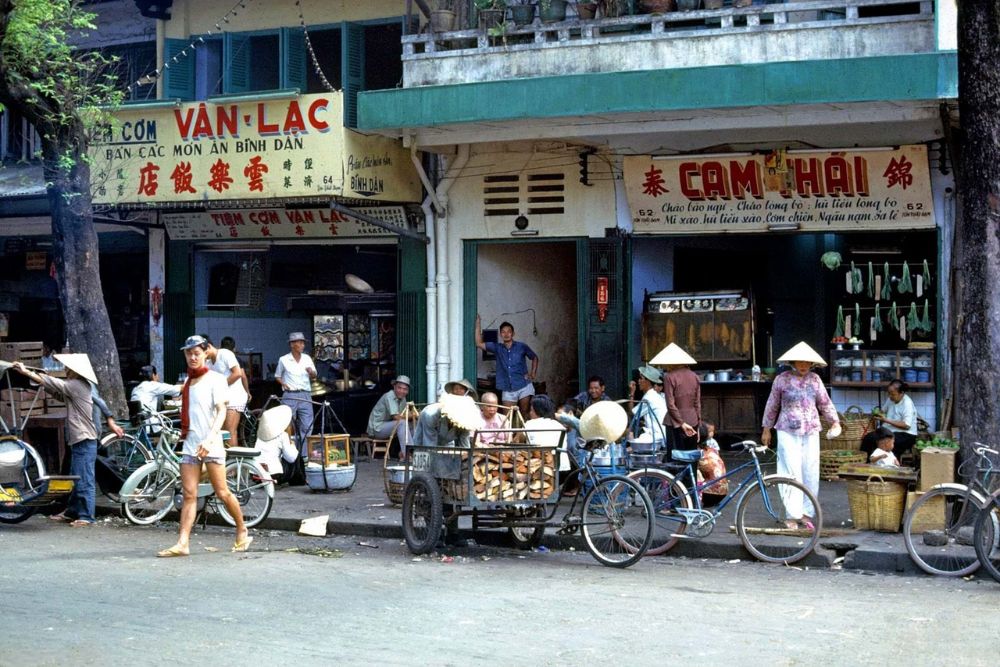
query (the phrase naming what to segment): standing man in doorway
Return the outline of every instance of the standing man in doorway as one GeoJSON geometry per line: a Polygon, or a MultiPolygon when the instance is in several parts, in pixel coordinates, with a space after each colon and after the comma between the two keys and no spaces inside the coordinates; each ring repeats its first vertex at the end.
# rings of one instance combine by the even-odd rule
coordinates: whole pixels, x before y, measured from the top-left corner
{"type": "Polygon", "coordinates": [[[477,314],[475,326],[475,340],[477,348],[495,354],[496,358],[496,386],[502,393],[502,403],[506,406],[518,405],[522,418],[527,419],[531,398],[535,393],[533,382],[536,376],[540,357],[527,345],[514,339],[514,326],[508,322],[501,323],[499,330],[500,343],[484,342],[481,327],[481,317],[477,314]],[[530,359],[530,371],[527,363],[530,359]]]}
{"type": "Polygon", "coordinates": [[[290,353],[280,357],[275,373],[275,378],[283,389],[281,402],[292,409],[296,441],[302,459],[307,458],[307,436],[310,435],[314,418],[310,387],[311,380],[318,376],[312,357],[304,353],[305,337],[302,332],[291,332],[288,338],[290,353]]]}

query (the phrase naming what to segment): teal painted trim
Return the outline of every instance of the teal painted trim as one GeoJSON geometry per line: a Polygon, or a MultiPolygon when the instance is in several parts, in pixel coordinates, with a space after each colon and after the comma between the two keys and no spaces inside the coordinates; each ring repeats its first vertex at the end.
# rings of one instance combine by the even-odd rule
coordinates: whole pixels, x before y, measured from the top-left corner
{"type": "Polygon", "coordinates": [[[884,101],[928,100],[957,98],[957,52],[949,52],[816,61],[784,62],[626,72],[583,74],[363,92],[358,95],[358,130],[425,127],[468,122],[517,120],[691,109],[884,101]]]}

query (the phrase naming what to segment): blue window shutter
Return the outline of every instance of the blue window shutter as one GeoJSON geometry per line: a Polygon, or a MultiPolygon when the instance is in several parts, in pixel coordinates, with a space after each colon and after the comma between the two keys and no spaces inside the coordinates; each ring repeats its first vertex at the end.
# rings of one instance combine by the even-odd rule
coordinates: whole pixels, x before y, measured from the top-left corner
{"type": "Polygon", "coordinates": [[[169,68],[163,70],[164,79],[163,94],[166,99],[179,98],[183,100],[194,100],[195,64],[195,54],[193,49],[189,49],[186,55],[179,55],[191,43],[187,40],[171,39],[164,39],[164,65],[169,64],[169,68]],[[176,56],[177,62],[172,61],[176,56]]]}
{"type": "Polygon", "coordinates": [[[357,126],[357,94],[364,89],[365,81],[364,76],[365,70],[364,47],[364,27],[358,24],[346,22],[343,24],[342,49],[344,108],[344,126],[353,128],[357,126]]]}
{"type": "Polygon", "coordinates": [[[223,93],[240,93],[250,91],[250,78],[251,56],[249,43],[250,39],[249,35],[238,33],[226,33],[224,41],[223,76],[223,93]]]}
{"type": "Polygon", "coordinates": [[[280,38],[280,45],[282,64],[279,87],[284,89],[297,88],[302,93],[306,92],[307,82],[307,59],[304,30],[300,27],[295,28],[282,28],[280,38]]]}

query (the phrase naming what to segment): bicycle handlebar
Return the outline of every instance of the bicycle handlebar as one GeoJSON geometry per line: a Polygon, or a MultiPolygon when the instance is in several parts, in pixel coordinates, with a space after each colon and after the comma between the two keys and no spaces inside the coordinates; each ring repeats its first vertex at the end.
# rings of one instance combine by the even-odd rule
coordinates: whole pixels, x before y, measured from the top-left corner
{"type": "Polygon", "coordinates": [[[761,445],[756,442],[752,440],[743,440],[735,446],[740,447],[746,451],[751,451],[755,453],[763,453],[769,450],[768,446],[761,445]]]}
{"type": "Polygon", "coordinates": [[[976,454],[982,457],[987,453],[995,455],[1000,455],[998,451],[985,446],[978,442],[973,443],[974,451],[976,454]]]}

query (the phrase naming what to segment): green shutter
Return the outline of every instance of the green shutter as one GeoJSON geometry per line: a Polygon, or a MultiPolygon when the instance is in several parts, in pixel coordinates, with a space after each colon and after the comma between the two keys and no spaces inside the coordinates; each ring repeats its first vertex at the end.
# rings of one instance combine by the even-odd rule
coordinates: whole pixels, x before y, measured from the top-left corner
{"type": "MultiPolygon", "coordinates": [[[[464,287],[463,302],[463,316],[461,321],[452,323],[452,326],[461,326],[463,331],[463,363],[465,375],[472,383],[476,383],[478,349],[475,344],[474,334],[475,328],[475,318],[478,311],[478,241],[464,241],[463,258],[463,281],[464,287]]],[[[439,378],[438,382],[443,383],[456,378],[439,378]]]]}
{"type": "Polygon", "coordinates": [[[224,37],[223,78],[223,92],[227,94],[247,92],[250,88],[250,78],[251,56],[249,43],[250,39],[249,35],[237,33],[226,33],[224,37]]]}
{"type": "Polygon", "coordinates": [[[344,126],[353,128],[357,127],[357,94],[364,89],[365,81],[364,77],[365,65],[364,51],[365,43],[364,27],[358,24],[346,22],[343,26],[342,43],[342,51],[344,114],[344,126]]]}
{"type": "Polygon", "coordinates": [[[180,55],[190,44],[189,40],[165,39],[164,46],[164,86],[163,90],[164,98],[169,99],[178,98],[184,100],[192,100],[195,96],[194,90],[195,82],[195,56],[194,49],[188,49],[185,55],[180,55]],[[176,62],[172,61],[176,57],[176,62]]]}
{"type": "Polygon", "coordinates": [[[164,328],[164,367],[162,371],[162,379],[166,382],[173,382],[186,367],[183,355],[179,350],[188,335],[194,334],[194,302],[192,285],[193,243],[189,241],[168,241],[166,249],[166,283],[162,309],[164,328]]]}
{"type": "Polygon", "coordinates": [[[305,93],[307,85],[307,57],[305,45],[305,32],[300,26],[290,28],[282,28],[280,35],[280,47],[282,64],[279,87],[283,89],[297,88],[301,92],[305,93]]]}
{"type": "Polygon", "coordinates": [[[397,347],[396,360],[397,372],[408,375],[412,380],[410,399],[419,403],[427,402],[426,372],[427,332],[426,299],[426,245],[414,239],[400,237],[398,257],[399,295],[397,310],[397,347]]]}
{"type": "Polygon", "coordinates": [[[578,272],[584,279],[585,283],[579,293],[581,314],[585,325],[586,337],[585,347],[581,347],[580,354],[585,363],[581,373],[581,387],[585,387],[585,378],[596,373],[605,379],[608,394],[614,396],[624,395],[624,382],[627,371],[626,356],[628,346],[622,338],[627,329],[625,320],[630,309],[625,301],[623,255],[623,240],[619,237],[589,239],[588,252],[578,252],[578,272]],[[609,278],[609,307],[607,316],[604,322],[599,321],[596,300],[596,280],[598,276],[609,278]]]}

